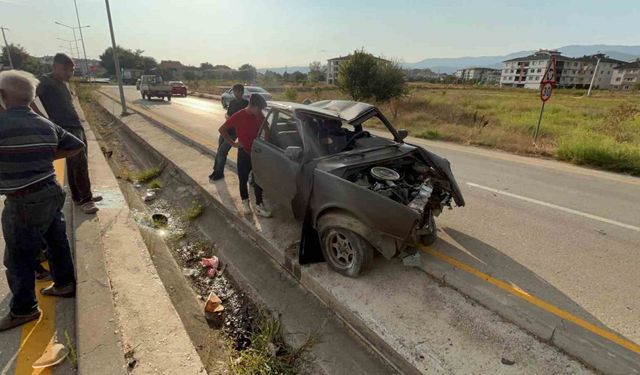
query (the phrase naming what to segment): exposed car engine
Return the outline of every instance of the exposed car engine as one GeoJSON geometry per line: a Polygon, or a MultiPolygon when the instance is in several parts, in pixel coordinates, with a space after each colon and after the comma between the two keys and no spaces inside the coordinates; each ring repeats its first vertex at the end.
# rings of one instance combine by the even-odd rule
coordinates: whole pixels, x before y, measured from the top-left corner
{"type": "Polygon", "coordinates": [[[424,163],[413,158],[396,160],[380,165],[363,167],[346,175],[348,180],[409,207],[421,213],[428,209],[432,210],[435,215],[439,214],[443,206],[450,204],[451,196],[442,188],[446,182],[439,179],[433,169],[424,163]]]}

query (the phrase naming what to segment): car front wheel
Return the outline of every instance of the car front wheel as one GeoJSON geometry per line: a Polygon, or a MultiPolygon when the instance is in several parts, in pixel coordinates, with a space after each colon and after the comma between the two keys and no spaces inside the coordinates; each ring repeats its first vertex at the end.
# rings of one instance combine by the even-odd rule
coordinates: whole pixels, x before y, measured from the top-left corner
{"type": "Polygon", "coordinates": [[[427,227],[428,225],[428,233],[424,234],[420,236],[420,242],[424,245],[428,246],[434,243],[437,239],[437,229],[433,212],[429,212],[427,227]]]}
{"type": "Polygon", "coordinates": [[[373,261],[374,251],[373,247],[364,239],[357,234],[347,229],[338,227],[331,227],[324,230],[321,234],[322,251],[325,259],[330,267],[339,273],[349,277],[358,277],[360,273],[368,268],[373,261]]]}

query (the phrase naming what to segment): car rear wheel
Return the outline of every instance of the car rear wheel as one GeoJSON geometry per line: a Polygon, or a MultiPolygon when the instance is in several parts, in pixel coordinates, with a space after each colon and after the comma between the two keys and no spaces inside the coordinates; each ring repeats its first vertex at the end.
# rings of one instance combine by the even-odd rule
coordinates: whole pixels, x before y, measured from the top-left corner
{"type": "Polygon", "coordinates": [[[338,227],[331,227],[324,230],[321,234],[322,251],[326,261],[330,267],[339,273],[349,277],[358,277],[360,273],[368,268],[371,264],[373,259],[374,251],[373,247],[364,239],[355,233],[347,229],[338,227]]]}

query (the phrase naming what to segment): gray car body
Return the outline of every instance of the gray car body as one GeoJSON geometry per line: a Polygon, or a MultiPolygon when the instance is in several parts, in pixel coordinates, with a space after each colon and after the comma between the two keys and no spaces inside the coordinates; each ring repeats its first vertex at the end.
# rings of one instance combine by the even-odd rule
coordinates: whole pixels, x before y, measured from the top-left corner
{"type": "Polygon", "coordinates": [[[421,225],[422,214],[404,205],[345,179],[345,174],[350,170],[364,166],[377,165],[404,158],[415,158],[429,165],[443,178],[450,182],[451,197],[459,207],[464,205],[464,200],[452,174],[448,161],[421,148],[403,142],[399,133],[374,106],[364,103],[345,101],[325,101],[308,105],[280,102],[269,102],[268,114],[283,113],[294,118],[303,146],[302,154],[298,160],[291,160],[284,150],[273,145],[264,135],[269,130],[268,117],[252,147],[253,168],[256,182],[266,191],[268,198],[290,207],[297,220],[306,222],[315,229],[319,229],[321,218],[329,218],[332,224],[350,229],[364,238],[388,259],[415,249],[418,242],[417,228],[421,225]],[[357,126],[361,122],[374,116],[381,118],[395,140],[372,136],[380,146],[320,156],[314,149],[315,136],[305,126],[299,117],[307,115],[321,116],[357,126]]]}

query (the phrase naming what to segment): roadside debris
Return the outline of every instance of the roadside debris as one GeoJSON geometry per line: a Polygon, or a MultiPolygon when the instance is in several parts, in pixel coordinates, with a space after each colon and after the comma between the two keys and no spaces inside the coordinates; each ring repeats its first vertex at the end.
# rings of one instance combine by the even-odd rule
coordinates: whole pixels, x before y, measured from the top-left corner
{"type": "Polygon", "coordinates": [[[138,359],[134,357],[134,349],[130,349],[125,353],[125,357],[127,364],[128,370],[131,371],[135,368],[138,362],[138,359]]]}
{"type": "Polygon", "coordinates": [[[501,363],[505,365],[511,366],[515,364],[515,361],[503,357],[501,360],[501,363]]]}
{"type": "Polygon", "coordinates": [[[32,368],[37,369],[51,367],[56,365],[62,362],[68,356],[69,352],[65,345],[59,343],[55,343],[43,353],[41,357],[36,360],[32,365],[32,368]]]}
{"type": "Polygon", "coordinates": [[[204,310],[205,317],[208,322],[213,326],[220,329],[223,325],[224,319],[224,307],[220,298],[213,292],[211,292],[208,297],[205,303],[204,310]]]}
{"type": "Polygon", "coordinates": [[[143,199],[144,199],[145,202],[150,202],[156,199],[157,191],[156,189],[148,189],[143,199]]]}
{"type": "Polygon", "coordinates": [[[210,258],[202,258],[201,262],[202,266],[206,268],[207,270],[207,274],[209,278],[213,278],[216,276],[219,263],[219,261],[218,257],[214,256],[210,258]]]}
{"type": "Polygon", "coordinates": [[[196,277],[199,275],[199,271],[195,269],[191,268],[183,268],[182,271],[183,275],[189,277],[196,277]]]}
{"type": "Polygon", "coordinates": [[[405,257],[402,260],[404,266],[411,267],[420,267],[423,265],[421,256],[420,252],[416,252],[415,254],[405,257]]]}

